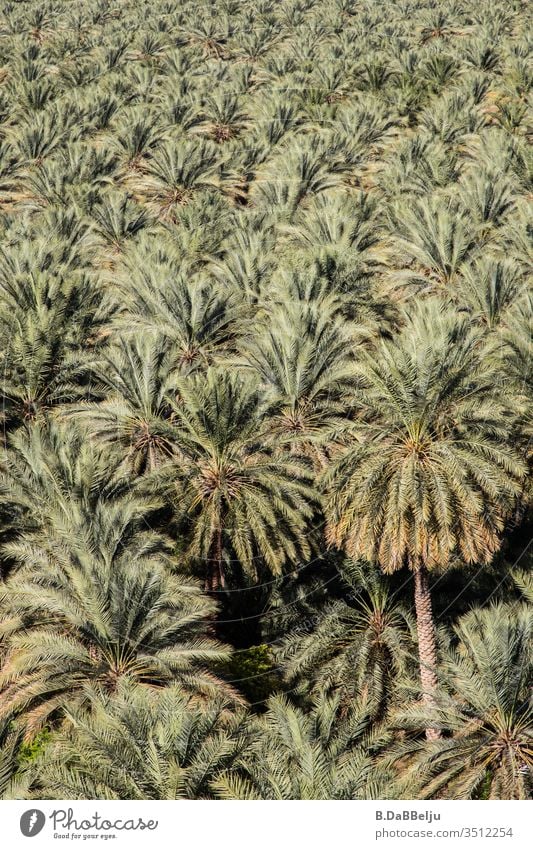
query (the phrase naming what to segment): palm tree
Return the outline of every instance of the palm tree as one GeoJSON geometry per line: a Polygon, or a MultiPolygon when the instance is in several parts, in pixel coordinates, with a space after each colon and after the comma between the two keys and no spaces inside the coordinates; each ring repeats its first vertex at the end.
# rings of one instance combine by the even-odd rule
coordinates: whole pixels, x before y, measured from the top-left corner
{"type": "MultiPolygon", "coordinates": [[[[355,557],[378,563],[388,574],[406,566],[414,573],[415,600],[422,692],[425,705],[433,705],[437,683],[437,651],[428,572],[446,569],[455,559],[488,564],[499,547],[505,521],[515,501],[526,472],[524,461],[511,440],[513,422],[511,394],[502,382],[496,367],[485,359],[479,338],[467,320],[444,309],[439,302],[431,301],[414,310],[395,339],[383,341],[362,358],[357,368],[359,415],[341,434],[338,454],[325,477],[329,541],[355,557]]],[[[437,733],[428,727],[428,738],[437,733]]]]}
{"type": "Polygon", "coordinates": [[[124,250],[128,240],[132,239],[149,224],[150,218],[147,212],[134,204],[127,194],[107,196],[93,209],[92,213],[95,223],[95,230],[103,244],[103,258],[113,267],[117,256],[124,250]]]}
{"type": "Polygon", "coordinates": [[[227,92],[216,93],[208,98],[203,108],[201,120],[195,128],[195,132],[205,134],[214,141],[219,144],[227,142],[237,137],[247,127],[248,117],[239,106],[239,97],[235,94],[227,92]]]}
{"type": "Polygon", "coordinates": [[[458,306],[467,310],[474,321],[484,325],[491,330],[500,328],[505,325],[513,310],[525,293],[525,281],[523,271],[515,260],[506,258],[498,259],[490,255],[485,256],[463,270],[458,284],[455,298],[458,306]]]}
{"type": "Polygon", "coordinates": [[[171,221],[175,220],[176,209],[190,201],[195,192],[218,188],[218,160],[215,146],[207,142],[192,140],[175,145],[164,145],[154,154],[146,168],[146,175],[139,180],[137,188],[141,197],[145,197],[151,207],[163,218],[167,217],[171,221]]]}
{"type": "MultiPolygon", "coordinates": [[[[90,701],[114,712],[117,690],[134,676],[149,700],[166,687],[189,688],[198,705],[225,687],[211,676],[245,678],[246,693],[264,693],[275,678],[268,650],[250,642],[284,639],[285,680],[297,688],[299,729],[313,711],[308,698],[340,699],[323,721],[342,722],[358,700],[364,703],[365,723],[380,724],[413,693],[424,698],[418,725],[396,730],[401,739],[427,747],[420,721],[449,741],[455,735],[430,708],[440,692],[459,700],[435,654],[437,643],[429,589],[448,568],[465,577],[457,601],[440,591],[434,603],[450,620],[487,584],[496,592],[499,546],[505,559],[529,533],[531,491],[533,306],[527,276],[531,263],[530,201],[533,190],[528,113],[532,84],[525,0],[446,4],[443,0],[278,0],[240,0],[58,3],[26,0],[4,4],[0,32],[0,564],[2,638],[0,655],[19,676],[5,686],[16,717],[0,737],[16,775],[6,794],[45,792],[53,771],[35,789],[32,768],[22,776],[16,762],[38,742],[7,745],[8,736],[41,706],[55,735],[66,714],[92,723],[90,701]],[[112,634],[130,641],[152,678],[124,672],[113,691],[112,634]],[[409,650],[411,633],[403,578],[415,585],[423,682],[409,650]],[[214,658],[228,654],[213,638],[218,628],[244,653],[214,666],[188,646],[210,640],[214,658]],[[175,643],[136,642],[145,626],[172,630],[172,621],[186,630],[179,661],[175,643]],[[362,566],[343,588],[338,566],[349,552],[362,566]],[[198,576],[212,595],[204,601],[195,582],[179,579],[182,570],[198,576]],[[135,602],[156,582],[146,619],[135,602]],[[135,626],[128,621],[125,592],[131,592],[135,626]]],[[[280,786],[280,796],[335,794],[330,777],[280,786]]],[[[358,758],[377,757],[380,741],[356,745],[358,758]]],[[[271,776],[250,794],[276,796],[271,776]]],[[[500,792],[487,772],[479,796],[500,792]]],[[[263,724],[247,724],[259,753],[263,724]]],[[[358,775],[353,793],[364,795],[366,779],[358,775]]],[[[208,783],[186,793],[216,794],[208,783]]],[[[443,625],[439,657],[448,658],[443,625]]]]}
{"type": "Polygon", "coordinates": [[[220,701],[210,702],[201,708],[189,701],[179,685],[170,686],[160,691],[149,690],[124,680],[112,695],[96,688],[90,691],[90,712],[79,709],[67,711],[63,727],[55,736],[36,768],[37,780],[51,798],[88,799],[193,799],[213,797],[212,785],[223,770],[232,768],[247,747],[248,735],[240,716],[231,713],[229,704],[220,701]]]}
{"type": "MultiPolygon", "coordinates": [[[[15,549],[3,548],[2,555],[10,557],[12,562],[17,562],[16,540],[21,533],[28,537],[37,532],[45,541],[55,527],[68,527],[67,535],[81,528],[89,528],[94,514],[100,510],[103,514],[114,499],[127,496],[132,482],[118,475],[106,449],[91,443],[82,429],[72,424],[68,426],[46,419],[18,429],[9,438],[8,448],[0,466],[0,498],[2,505],[11,517],[11,525],[15,536],[11,544],[15,549]]],[[[145,530],[144,519],[148,520],[154,504],[137,502],[131,512],[141,521],[141,529],[145,530]]]]}
{"type": "Polygon", "coordinates": [[[533,391],[533,371],[531,366],[533,353],[533,295],[529,292],[524,292],[523,297],[517,298],[508,314],[504,336],[505,343],[509,354],[506,360],[508,364],[509,372],[514,380],[521,395],[525,396],[527,404],[531,398],[533,391]]]}
{"type": "Polygon", "coordinates": [[[326,303],[293,302],[284,300],[269,309],[268,316],[256,324],[254,330],[242,344],[243,363],[256,372],[265,391],[265,398],[272,411],[269,417],[271,430],[289,438],[295,452],[302,451],[320,463],[322,454],[318,441],[344,412],[345,396],[351,386],[352,347],[355,340],[354,328],[332,312],[328,312],[326,303]]]}
{"type": "Polygon", "coordinates": [[[531,606],[498,604],[484,609],[474,609],[460,619],[454,629],[454,638],[445,656],[442,671],[444,686],[431,717],[417,709],[401,714],[396,721],[399,727],[412,730],[430,722],[436,722],[447,735],[430,743],[411,739],[398,747],[393,757],[402,761],[399,789],[407,797],[467,799],[483,797],[494,799],[529,799],[533,788],[533,707],[531,700],[530,684],[533,673],[533,620],[531,606]]]}
{"type": "Polygon", "coordinates": [[[398,265],[404,265],[404,271],[392,271],[392,277],[401,284],[406,281],[417,281],[420,288],[424,289],[437,286],[447,291],[455,281],[462,266],[467,260],[473,259],[479,246],[472,223],[467,217],[440,200],[428,201],[424,199],[408,205],[404,202],[394,208],[392,247],[399,252],[398,265]]]}
{"type": "Polygon", "coordinates": [[[308,524],[317,502],[310,484],[310,472],[304,460],[290,455],[281,442],[268,434],[267,409],[255,380],[221,369],[209,368],[205,375],[194,375],[178,384],[179,399],[174,406],[177,435],[174,461],[153,479],[157,486],[166,488],[175,504],[178,515],[187,519],[192,531],[187,555],[194,560],[203,562],[206,590],[217,591],[225,585],[225,560],[234,553],[240,566],[252,576],[256,575],[255,559],[261,557],[273,574],[280,574],[283,566],[309,554],[308,524]]]}
{"type": "Polygon", "coordinates": [[[21,564],[14,578],[7,580],[0,637],[6,648],[0,676],[1,707],[0,719],[21,714],[28,737],[67,707],[87,703],[87,684],[98,684],[112,693],[124,677],[158,688],[179,681],[183,690],[204,697],[224,690],[224,685],[205,666],[228,657],[228,650],[204,635],[215,605],[191,583],[173,574],[168,542],[153,532],[135,532],[139,522],[138,511],[128,498],[96,511],[89,527],[73,527],[71,521],[47,530],[46,537],[38,533],[20,538],[13,550],[21,564]]]}
{"type": "Polygon", "coordinates": [[[79,418],[98,439],[101,445],[108,444],[116,449],[119,470],[135,475],[153,471],[172,455],[176,436],[173,418],[172,404],[176,393],[176,385],[180,362],[180,353],[167,337],[144,331],[143,336],[119,337],[115,343],[102,350],[98,357],[85,365],[86,379],[91,388],[91,394],[101,400],[75,404],[65,410],[67,416],[79,418]]]}
{"type": "Polygon", "coordinates": [[[460,183],[460,203],[476,224],[485,225],[500,226],[515,204],[513,193],[507,178],[487,171],[469,172],[460,183]]]}
{"type": "Polygon", "coordinates": [[[456,152],[437,139],[430,136],[418,135],[401,141],[389,153],[387,167],[377,174],[377,181],[391,199],[407,195],[425,196],[436,190],[456,182],[459,172],[459,160],[456,152]]]}
{"type": "Polygon", "coordinates": [[[293,206],[293,212],[308,198],[339,186],[350,171],[352,167],[340,149],[334,156],[322,139],[318,138],[313,141],[295,145],[289,152],[285,152],[279,161],[274,160],[267,164],[258,178],[258,183],[271,180],[277,181],[281,180],[294,183],[293,206]]]}
{"type": "Polygon", "coordinates": [[[24,773],[20,768],[20,754],[22,739],[22,734],[20,728],[15,728],[11,722],[4,721],[0,723],[0,800],[24,798],[29,786],[24,773]]]}
{"type": "Polygon", "coordinates": [[[268,711],[257,723],[257,738],[254,746],[241,757],[239,764],[240,769],[225,773],[212,783],[216,793],[226,799],[259,800],[364,799],[385,797],[387,773],[377,768],[371,755],[372,747],[378,749],[382,741],[378,733],[369,734],[369,721],[364,712],[352,707],[345,716],[340,717],[340,696],[317,694],[308,712],[293,706],[282,696],[271,697],[268,703],[268,711]]]}
{"type": "Polygon", "coordinates": [[[340,263],[343,259],[354,270],[359,263],[364,270],[376,264],[379,255],[371,250],[379,245],[380,233],[375,218],[375,208],[367,196],[362,193],[357,197],[330,196],[324,193],[314,198],[293,219],[292,224],[282,226],[280,230],[290,244],[298,248],[308,256],[317,256],[322,262],[327,258],[340,263]]]}
{"type": "Polygon", "coordinates": [[[329,602],[317,616],[311,631],[303,636],[298,631],[298,623],[294,635],[288,634],[278,654],[287,682],[292,686],[339,691],[346,701],[362,700],[373,717],[382,718],[389,703],[393,701],[396,680],[409,668],[412,653],[414,627],[409,613],[391,591],[385,580],[378,572],[348,560],[339,570],[346,590],[345,598],[329,602]]]}
{"type": "Polygon", "coordinates": [[[35,270],[28,274],[24,254],[18,256],[15,252],[0,258],[0,333],[3,343],[2,365],[3,383],[1,391],[3,420],[6,430],[11,430],[22,423],[34,420],[59,403],[71,400],[81,393],[79,374],[82,347],[89,345],[110,313],[101,285],[94,274],[67,269],[57,274],[35,270]]]}
{"type": "Polygon", "coordinates": [[[145,107],[132,111],[124,125],[124,129],[116,134],[116,146],[124,160],[126,169],[135,172],[144,165],[143,161],[146,157],[161,141],[164,135],[158,123],[157,114],[149,114],[145,107]]]}
{"type": "MultiPolygon", "coordinates": [[[[127,262],[127,271],[117,282],[117,300],[121,301],[122,314],[117,317],[115,324],[120,330],[141,333],[152,332],[167,337],[174,345],[179,366],[182,372],[204,367],[235,349],[235,341],[245,331],[247,315],[235,292],[229,292],[203,273],[183,273],[181,257],[160,262],[155,255],[148,267],[141,265],[139,254],[135,253],[127,262]]],[[[146,258],[147,248],[142,253],[146,258]]]]}

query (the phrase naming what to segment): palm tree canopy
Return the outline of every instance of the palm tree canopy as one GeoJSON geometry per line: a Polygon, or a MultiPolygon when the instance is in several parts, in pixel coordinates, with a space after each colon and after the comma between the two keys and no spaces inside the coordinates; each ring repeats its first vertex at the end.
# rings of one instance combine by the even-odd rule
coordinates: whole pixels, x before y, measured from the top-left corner
{"type": "Polygon", "coordinates": [[[249,736],[239,716],[231,713],[229,706],[222,701],[211,702],[202,709],[190,703],[179,686],[170,686],[160,692],[148,690],[130,682],[123,682],[112,696],[97,689],[90,692],[91,712],[80,710],[67,712],[66,722],[38,765],[36,781],[50,789],[51,798],[88,799],[154,799],[158,800],[212,798],[212,786],[221,772],[232,767],[246,748],[249,736]]]}
{"type": "Polygon", "coordinates": [[[378,562],[387,573],[407,565],[416,569],[421,562],[430,568],[447,566],[457,556],[468,562],[487,562],[497,550],[505,521],[527,470],[519,451],[509,445],[513,422],[512,398],[496,367],[485,357],[482,340],[465,317],[451,313],[431,300],[412,313],[397,338],[381,342],[376,351],[369,352],[357,366],[359,417],[339,435],[339,454],[324,478],[328,493],[329,540],[355,556],[378,562]]]}
{"type": "Polygon", "coordinates": [[[260,734],[254,746],[241,759],[241,774],[224,774],[213,783],[216,790],[223,798],[277,800],[378,798],[385,792],[386,774],[376,767],[369,755],[372,745],[378,746],[379,735],[366,734],[369,730],[368,718],[363,711],[351,710],[339,721],[340,699],[338,695],[328,696],[318,694],[308,712],[295,707],[283,697],[272,697],[268,705],[268,710],[258,727],[260,734]]]}

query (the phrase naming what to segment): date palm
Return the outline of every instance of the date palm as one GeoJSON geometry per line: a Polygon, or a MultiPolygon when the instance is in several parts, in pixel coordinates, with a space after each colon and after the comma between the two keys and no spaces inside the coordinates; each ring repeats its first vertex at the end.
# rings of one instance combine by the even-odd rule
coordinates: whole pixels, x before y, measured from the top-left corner
{"type": "Polygon", "coordinates": [[[255,326],[254,331],[242,344],[243,362],[258,375],[265,392],[265,397],[272,410],[269,427],[291,440],[295,452],[301,451],[320,463],[322,453],[317,441],[344,411],[345,397],[351,383],[352,345],[355,340],[355,329],[328,311],[326,302],[319,304],[284,301],[270,308],[266,319],[255,326]]]}
{"type": "Polygon", "coordinates": [[[191,140],[172,144],[165,144],[154,154],[146,168],[146,174],[138,182],[139,195],[146,198],[152,209],[160,216],[175,222],[176,209],[190,202],[195,192],[219,188],[218,171],[218,160],[215,146],[211,142],[191,140]]]}
{"type": "Polygon", "coordinates": [[[225,773],[213,783],[216,793],[226,799],[257,800],[367,799],[384,797],[385,793],[387,774],[376,766],[370,754],[373,744],[377,747],[380,741],[378,734],[370,735],[368,717],[353,706],[348,712],[341,716],[339,695],[318,694],[307,711],[295,707],[282,696],[273,697],[269,700],[267,713],[257,723],[258,740],[249,752],[245,752],[240,760],[240,769],[225,773]]]}
{"type": "Polygon", "coordinates": [[[102,259],[113,268],[117,257],[126,247],[128,240],[132,240],[140,231],[147,227],[150,222],[150,217],[146,210],[140,208],[133,203],[127,194],[112,193],[114,195],[106,195],[92,212],[95,231],[102,243],[102,259]]]}
{"type": "Polygon", "coordinates": [[[193,799],[213,797],[212,785],[223,770],[232,768],[247,747],[248,736],[240,716],[232,714],[229,703],[218,701],[207,703],[202,709],[190,702],[180,687],[171,686],[159,691],[148,690],[124,681],[113,695],[94,688],[90,693],[91,712],[80,710],[68,711],[61,731],[57,733],[37,766],[36,777],[51,798],[88,799],[193,799]]]}
{"type": "Polygon", "coordinates": [[[450,204],[439,199],[428,200],[424,199],[408,205],[404,202],[393,209],[394,222],[392,226],[392,247],[399,252],[399,263],[405,262],[405,270],[392,272],[393,279],[400,284],[406,279],[416,281],[421,289],[438,288],[448,291],[455,281],[462,265],[469,260],[474,258],[479,247],[471,221],[463,214],[452,208],[450,204]]]}
{"type": "MultiPolygon", "coordinates": [[[[10,526],[14,535],[8,548],[3,547],[2,554],[12,563],[18,563],[17,540],[22,533],[28,540],[35,532],[45,539],[58,527],[68,528],[66,535],[77,532],[80,527],[90,527],[91,517],[98,511],[104,513],[115,497],[119,498],[127,494],[131,487],[131,481],[116,474],[116,465],[110,459],[108,449],[90,442],[82,428],[72,425],[59,425],[55,420],[46,419],[38,423],[29,423],[10,434],[8,446],[0,466],[0,500],[4,510],[10,518],[10,526]]],[[[131,502],[132,514],[147,520],[154,503],[131,502]]]]}
{"type": "MultiPolygon", "coordinates": [[[[143,333],[152,332],[169,339],[174,346],[180,370],[184,373],[205,367],[220,357],[227,356],[246,327],[246,313],[235,292],[228,292],[203,273],[184,273],[182,266],[182,257],[160,259],[152,254],[149,268],[142,265],[138,253],[134,253],[128,260],[127,269],[122,279],[117,280],[117,299],[121,304],[121,314],[115,322],[120,331],[143,333]]],[[[146,245],[141,255],[146,256],[147,250],[146,245]]]]}
{"type": "Polygon", "coordinates": [[[500,226],[515,204],[512,190],[509,185],[508,179],[498,174],[494,174],[488,170],[470,173],[463,178],[460,184],[459,196],[461,205],[473,219],[475,223],[486,229],[489,225],[500,226]]]}
{"type": "Polygon", "coordinates": [[[13,550],[21,566],[5,586],[0,637],[6,649],[0,674],[1,718],[21,716],[28,738],[48,722],[61,715],[64,708],[86,703],[88,684],[99,684],[111,693],[124,677],[158,688],[179,681],[183,690],[204,698],[224,689],[224,685],[207,669],[210,663],[227,658],[227,649],[206,636],[208,622],[214,611],[214,603],[203,595],[196,586],[173,574],[168,541],[151,531],[140,531],[139,509],[127,497],[96,510],[89,525],[76,527],[68,520],[43,533],[21,536],[13,550]]]}
{"type": "Polygon", "coordinates": [[[96,401],[87,401],[72,405],[65,410],[66,415],[80,419],[97,438],[100,444],[112,446],[117,458],[117,467],[127,474],[137,475],[154,470],[172,455],[175,438],[172,407],[180,364],[180,350],[166,337],[145,331],[141,336],[120,337],[85,365],[85,375],[96,401]]]}
{"type": "MultiPolygon", "coordinates": [[[[245,724],[261,763],[228,761],[229,776],[246,780],[242,793],[261,798],[395,793],[365,770],[394,732],[356,743],[357,777],[345,779],[343,755],[328,757],[306,782],[306,763],[320,764],[325,741],[310,745],[305,723],[341,724],[359,706],[363,725],[379,725],[413,693],[422,700],[416,724],[397,729],[399,740],[418,745],[388,773],[391,782],[420,758],[420,795],[438,778],[423,757],[470,736],[470,725],[445,725],[430,704],[442,695],[466,710],[454,684],[443,626],[438,666],[429,588],[449,568],[464,579],[455,601],[444,578],[434,604],[452,623],[498,570],[529,532],[533,310],[527,275],[531,263],[530,46],[523,0],[447,4],[444,0],[256,0],[55,3],[27,0],[2,4],[0,42],[0,585],[21,616],[0,605],[5,634],[0,653],[18,673],[5,690],[22,726],[40,705],[55,734],[61,720],[72,758],[79,743],[73,720],[92,734],[89,689],[100,713],[119,716],[99,777],[103,794],[127,795],[131,786],[111,775],[125,723],[117,692],[134,674],[123,674],[113,692],[107,674],[111,625],[134,644],[152,671],[161,660],[155,642],[134,643],[143,628],[182,624],[200,588],[176,577],[183,569],[200,577],[210,592],[182,645],[207,639],[226,658],[213,636],[218,627],[245,653],[216,666],[241,679],[254,667],[246,692],[264,693],[281,678],[270,668],[269,651],[248,644],[296,632],[286,646],[286,681],[298,689],[298,709],[288,708],[274,735],[256,719],[245,724]],[[365,574],[344,587],[337,569],[349,552],[365,574]],[[160,582],[145,615],[137,603],[141,580],[160,582]],[[422,680],[407,605],[414,583],[422,680]],[[288,725],[302,731],[286,757],[277,746],[288,725]],[[176,583],[181,607],[172,613],[159,601],[176,583]],[[323,687],[337,706],[320,711],[309,703],[323,687]],[[53,598],[58,610],[44,623],[42,605],[53,598]],[[223,601],[226,624],[216,619],[215,593],[223,601]],[[423,740],[423,728],[443,731],[441,740],[423,740]],[[276,761],[295,778],[278,780],[276,761]]],[[[150,702],[136,713],[156,712],[157,691],[176,685],[204,699],[220,690],[210,663],[194,654],[139,686],[150,702]]],[[[147,745],[122,763],[135,774],[134,796],[173,797],[174,786],[164,773],[174,749],[162,747],[150,762],[153,739],[135,728],[147,745]]],[[[5,793],[82,793],[97,753],[53,785],[60,749],[37,788],[31,768],[15,774],[5,793]]],[[[471,795],[510,793],[491,768],[471,795]]],[[[208,765],[204,784],[185,783],[176,795],[216,795],[208,765]]],[[[7,773],[20,760],[19,738],[9,737],[7,773]]]]}
{"type": "MultiPolygon", "coordinates": [[[[429,581],[430,572],[444,570],[456,561],[489,563],[499,547],[506,519],[518,496],[527,469],[512,437],[513,418],[511,397],[495,366],[486,360],[480,340],[467,320],[444,309],[437,301],[415,309],[396,338],[382,342],[359,361],[356,372],[359,385],[355,396],[359,405],[358,417],[341,434],[338,454],[324,478],[327,491],[328,538],[330,543],[345,549],[351,556],[378,563],[388,574],[407,566],[413,573],[422,695],[426,705],[433,705],[438,681],[436,640],[429,581]]],[[[428,738],[437,733],[428,728],[428,738]]]]}
{"type": "Polygon", "coordinates": [[[246,127],[249,119],[240,106],[238,95],[231,93],[225,92],[220,94],[216,93],[208,98],[201,111],[201,120],[195,128],[195,132],[206,135],[218,144],[223,144],[237,137],[246,127]]]}
{"type": "Polygon", "coordinates": [[[527,399],[531,399],[533,391],[533,295],[529,292],[525,292],[523,296],[517,299],[508,315],[504,339],[510,355],[507,360],[510,374],[516,382],[517,387],[522,395],[527,399]]]}
{"type": "Polygon", "coordinates": [[[370,568],[348,561],[340,569],[345,590],[343,599],[331,601],[317,614],[311,631],[304,635],[298,634],[298,622],[294,634],[288,635],[277,655],[283,669],[285,678],[291,686],[340,692],[346,702],[362,700],[372,716],[383,717],[387,707],[393,700],[396,681],[409,666],[413,650],[414,625],[407,609],[393,594],[384,577],[370,568]]]}
{"type": "Polygon", "coordinates": [[[36,270],[29,274],[22,263],[9,261],[5,256],[0,261],[0,333],[3,343],[2,363],[3,381],[0,393],[2,401],[2,416],[6,430],[10,430],[22,423],[32,421],[63,401],[69,401],[81,392],[77,377],[79,373],[82,347],[88,346],[109,313],[100,282],[91,274],[70,269],[61,270],[58,275],[36,270]]]}
{"type": "Polygon", "coordinates": [[[303,460],[290,454],[281,441],[269,435],[268,409],[256,380],[221,368],[209,368],[205,375],[194,375],[178,384],[179,398],[174,407],[177,432],[175,458],[153,481],[165,488],[174,502],[179,517],[186,517],[192,530],[188,551],[191,560],[202,563],[207,590],[217,591],[226,583],[227,558],[234,556],[245,571],[256,576],[255,558],[260,557],[274,574],[280,574],[284,566],[310,554],[309,523],[316,506],[316,498],[310,485],[310,470],[303,460]]]}
{"type": "Polygon", "coordinates": [[[20,729],[16,729],[12,727],[12,723],[5,721],[0,723],[0,800],[4,800],[24,797],[20,793],[28,788],[22,783],[19,768],[20,747],[22,740],[22,735],[20,729]]]}
{"type": "Polygon", "coordinates": [[[474,609],[460,619],[455,628],[453,640],[443,659],[442,677],[444,685],[431,720],[416,707],[397,718],[399,726],[410,731],[430,721],[436,722],[447,733],[441,740],[422,744],[420,740],[412,739],[398,747],[395,756],[401,758],[403,764],[399,788],[407,797],[467,799],[486,797],[493,799],[529,799],[533,788],[533,709],[530,684],[533,673],[533,620],[531,606],[499,604],[483,609],[474,609]]]}
{"type": "Polygon", "coordinates": [[[492,330],[501,328],[506,325],[521,298],[525,295],[526,285],[523,271],[517,262],[507,258],[500,259],[490,256],[485,256],[463,270],[456,290],[455,301],[460,308],[466,309],[474,321],[492,330]]]}

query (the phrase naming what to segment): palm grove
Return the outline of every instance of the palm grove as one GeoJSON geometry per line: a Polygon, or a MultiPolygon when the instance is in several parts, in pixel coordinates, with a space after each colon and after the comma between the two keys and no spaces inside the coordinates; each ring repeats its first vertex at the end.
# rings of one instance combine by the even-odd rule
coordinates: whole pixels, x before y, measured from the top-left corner
{"type": "Polygon", "coordinates": [[[423,0],[269,0],[28,2],[4,3],[0,26],[0,353],[3,439],[0,471],[0,790],[4,798],[252,799],[527,798],[533,789],[531,509],[532,292],[529,208],[531,196],[530,103],[532,80],[527,3],[423,0]]]}

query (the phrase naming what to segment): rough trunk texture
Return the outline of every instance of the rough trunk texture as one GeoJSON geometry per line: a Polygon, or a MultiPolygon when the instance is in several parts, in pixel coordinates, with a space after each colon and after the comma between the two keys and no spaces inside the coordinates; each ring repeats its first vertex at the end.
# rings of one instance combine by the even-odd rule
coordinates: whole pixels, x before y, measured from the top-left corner
{"type": "MultiPolygon", "coordinates": [[[[424,566],[420,566],[414,573],[415,589],[415,603],[417,623],[420,671],[422,690],[422,698],[425,705],[429,708],[434,708],[436,704],[435,697],[437,686],[437,654],[436,635],[427,570],[424,566]]],[[[426,728],[426,736],[428,740],[439,739],[441,735],[437,728],[426,728]]]]}
{"type": "Polygon", "coordinates": [[[207,592],[214,593],[218,592],[223,587],[222,564],[222,528],[218,527],[215,533],[212,555],[208,562],[208,573],[206,577],[205,588],[207,592]]]}

